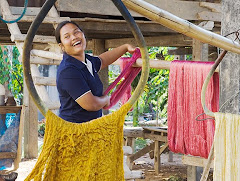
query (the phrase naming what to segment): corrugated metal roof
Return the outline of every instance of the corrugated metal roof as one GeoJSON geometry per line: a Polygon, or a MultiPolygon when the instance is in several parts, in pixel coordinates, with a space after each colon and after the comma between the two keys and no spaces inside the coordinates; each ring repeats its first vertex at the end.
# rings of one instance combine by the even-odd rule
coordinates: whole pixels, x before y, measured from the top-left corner
{"type": "MultiPolygon", "coordinates": [[[[28,0],[28,7],[41,7],[44,3],[46,0],[28,0]]],[[[8,0],[9,5],[12,6],[23,7],[24,5],[25,0],[8,0]]]]}

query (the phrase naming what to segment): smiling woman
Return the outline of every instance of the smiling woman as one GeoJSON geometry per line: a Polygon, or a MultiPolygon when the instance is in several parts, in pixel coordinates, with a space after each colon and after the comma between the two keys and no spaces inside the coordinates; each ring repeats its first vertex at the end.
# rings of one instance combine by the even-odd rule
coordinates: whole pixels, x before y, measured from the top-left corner
{"type": "Polygon", "coordinates": [[[101,81],[97,73],[102,69],[106,67],[115,61],[125,53],[127,52],[132,53],[135,51],[135,47],[128,44],[125,44],[110,51],[105,52],[97,57],[85,54],[86,43],[86,39],[84,33],[77,23],[68,21],[64,21],[58,25],[55,34],[58,43],[64,53],[62,62],[59,66],[57,74],[57,89],[58,89],[61,106],[59,112],[60,117],[67,121],[79,123],[86,122],[97,118],[102,116],[102,108],[107,107],[110,103],[110,99],[107,95],[103,95],[103,86],[101,81]]]}

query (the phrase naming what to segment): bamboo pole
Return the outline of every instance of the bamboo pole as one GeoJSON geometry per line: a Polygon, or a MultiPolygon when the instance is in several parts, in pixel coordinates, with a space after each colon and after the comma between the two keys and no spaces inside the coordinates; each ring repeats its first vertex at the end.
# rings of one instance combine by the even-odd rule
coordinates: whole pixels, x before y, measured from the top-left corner
{"type": "MultiPolygon", "coordinates": [[[[39,50],[32,50],[31,53],[32,56],[35,56],[45,58],[44,60],[39,59],[38,61],[36,57],[34,61],[34,59],[31,59],[31,63],[34,64],[44,64],[48,65],[52,64],[56,65],[60,64],[60,62],[62,59],[63,54],[59,54],[47,51],[39,50]],[[52,61],[55,60],[57,61],[52,61]]],[[[150,58],[149,63],[150,68],[163,69],[170,69],[170,67],[171,61],[160,60],[156,59],[151,59],[150,58]]],[[[143,61],[140,57],[133,66],[136,67],[142,67],[143,65],[143,61]]],[[[120,65],[120,61],[119,59],[112,64],[114,65],[120,65]]],[[[215,72],[219,72],[219,71],[218,67],[215,72]]]]}
{"type": "Polygon", "coordinates": [[[198,40],[202,42],[207,43],[231,52],[240,54],[240,47],[239,43],[212,32],[211,32],[191,23],[174,15],[155,6],[142,0],[122,0],[123,3],[130,9],[136,12],[149,19],[178,32],[190,37],[198,40]]]}
{"type": "MultiPolygon", "coordinates": [[[[171,61],[161,60],[154,59],[150,59],[149,62],[149,64],[150,68],[163,69],[170,69],[170,67],[171,61]]],[[[143,63],[142,64],[143,60],[140,58],[138,59],[137,59],[136,63],[132,65],[135,67],[142,67],[143,63]]],[[[120,65],[120,60],[118,59],[117,61],[112,64],[116,65],[120,65]]],[[[219,72],[219,68],[218,67],[215,71],[215,72],[219,72]]]]}

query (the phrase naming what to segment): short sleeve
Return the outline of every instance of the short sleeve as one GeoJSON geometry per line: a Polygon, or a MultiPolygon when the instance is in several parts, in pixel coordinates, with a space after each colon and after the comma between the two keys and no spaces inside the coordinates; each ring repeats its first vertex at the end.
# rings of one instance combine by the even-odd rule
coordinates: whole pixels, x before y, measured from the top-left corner
{"type": "Polygon", "coordinates": [[[96,57],[95,66],[97,72],[99,72],[101,67],[102,61],[100,58],[101,57],[96,57]]]}
{"type": "Polygon", "coordinates": [[[89,85],[87,83],[86,76],[85,78],[83,74],[82,76],[82,72],[76,68],[68,68],[61,72],[61,73],[59,76],[59,86],[63,86],[60,88],[65,91],[75,100],[80,97],[86,93],[90,91],[89,85]]]}
{"type": "Polygon", "coordinates": [[[91,56],[87,54],[86,53],[86,57],[90,62],[91,60],[91,62],[93,65],[96,72],[99,72],[101,68],[102,60],[99,58],[101,57],[91,56]]]}

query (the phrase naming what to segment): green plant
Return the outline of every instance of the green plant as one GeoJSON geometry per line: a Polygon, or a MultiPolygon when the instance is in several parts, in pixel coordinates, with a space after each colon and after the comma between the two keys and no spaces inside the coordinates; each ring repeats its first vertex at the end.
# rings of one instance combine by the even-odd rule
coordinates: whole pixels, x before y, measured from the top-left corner
{"type": "Polygon", "coordinates": [[[45,133],[45,123],[43,122],[44,123],[39,123],[38,126],[38,132],[39,136],[43,137],[45,133]]]}
{"type": "MultiPolygon", "coordinates": [[[[148,81],[145,87],[145,91],[144,92],[139,100],[142,103],[138,104],[142,107],[140,107],[140,112],[143,113],[150,113],[154,114],[159,117],[166,117],[167,115],[167,109],[168,91],[169,71],[170,70],[162,69],[158,69],[150,68],[150,71],[148,81]]],[[[168,48],[166,47],[151,47],[147,50],[149,50],[150,59],[156,59],[156,57],[159,53],[166,61],[172,61],[174,57],[169,55],[167,55],[168,48]]]]}
{"type": "Polygon", "coordinates": [[[18,59],[20,54],[16,46],[4,46],[0,47],[0,83],[3,84],[7,84],[8,88],[20,105],[22,103],[23,91],[23,72],[22,65],[19,61],[18,59]]]}

